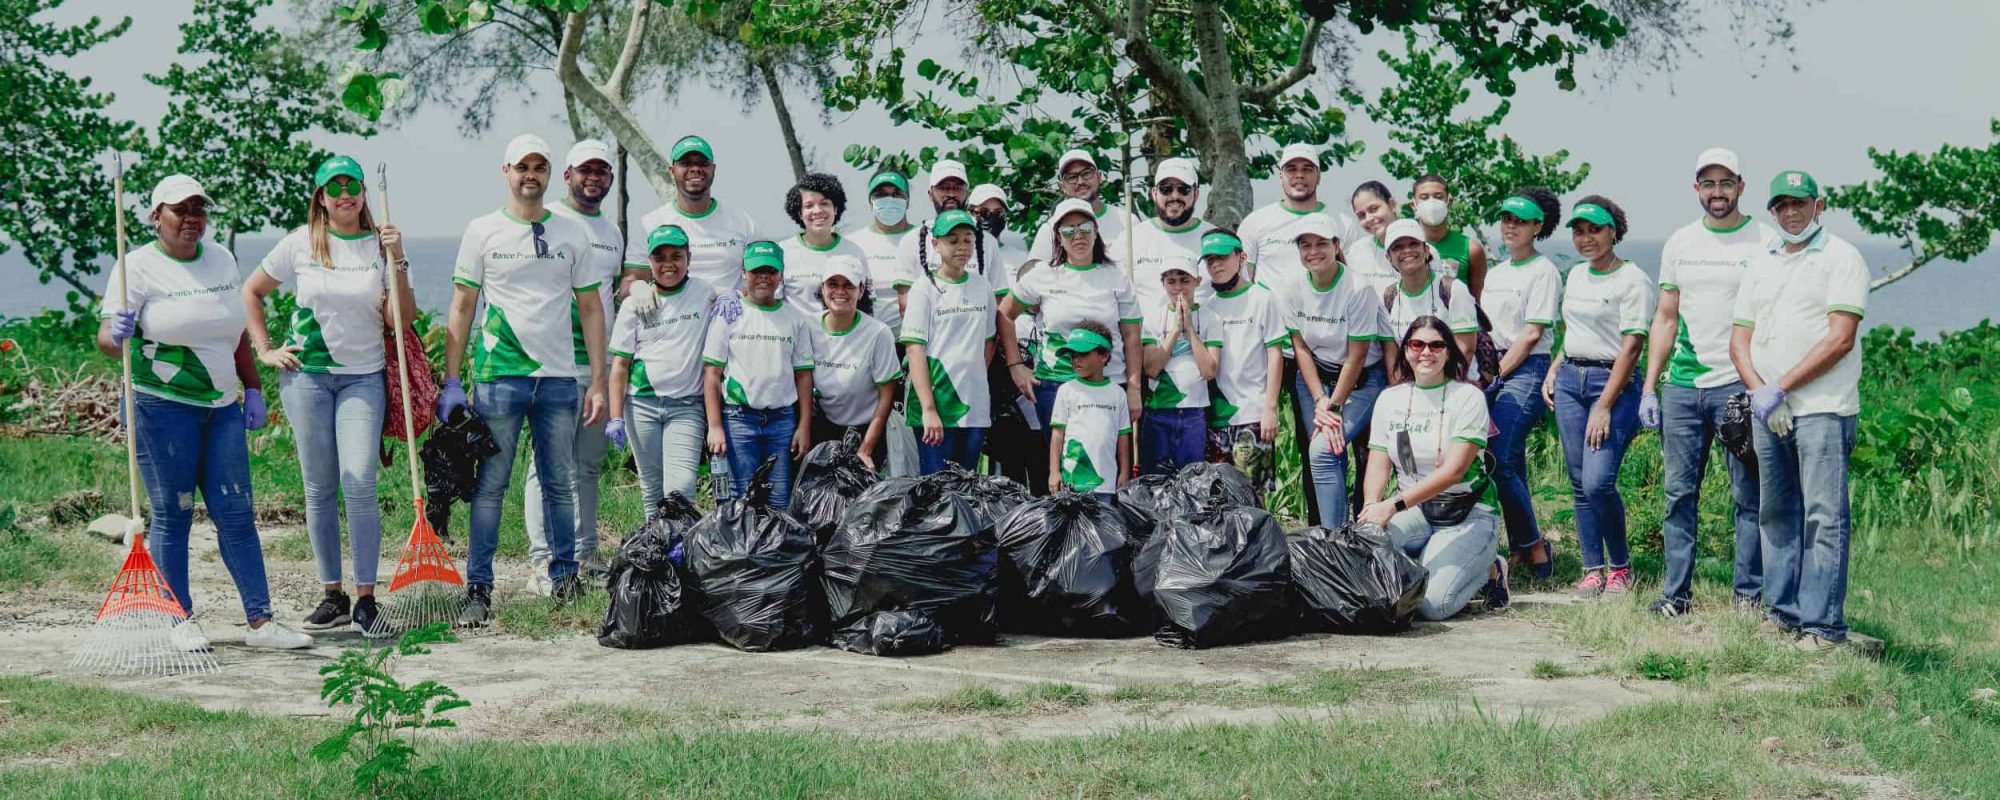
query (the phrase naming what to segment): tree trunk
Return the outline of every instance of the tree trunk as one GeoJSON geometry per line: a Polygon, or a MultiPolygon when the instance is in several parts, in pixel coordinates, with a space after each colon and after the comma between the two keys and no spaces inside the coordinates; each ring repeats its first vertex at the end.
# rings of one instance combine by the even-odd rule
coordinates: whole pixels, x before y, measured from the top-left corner
{"type": "Polygon", "coordinates": [[[565,90],[574,94],[578,102],[603,124],[620,144],[631,152],[641,172],[664,204],[676,196],[666,154],[651,137],[625,100],[622,79],[630,74],[630,66],[637,51],[639,37],[652,4],[639,4],[632,16],[625,55],[621,55],[620,66],[608,86],[600,86],[585,75],[578,62],[585,24],[584,12],[571,13],[565,20],[562,41],[557,60],[557,73],[565,90]]]}
{"type": "Polygon", "coordinates": [[[753,60],[765,84],[766,91],[772,103],[796,180],[803,180],[807,172],[805,159],[777,72],[766,56],[760,54],[753,60]]]}
{"type": "Polygon", "coordinates": [[[1198,62],[1204,79],[1209,135],[1199,143],[1202,165],[1208,168],[1208,222],[1234,228],[1250,210],[1253,197],[1247,166],[1248,159],[1240,105],[1242,88],[1234,75],[1229,53],[1227,24],[1216,0],[1198,0],[1193,7],[1198,62]]]}

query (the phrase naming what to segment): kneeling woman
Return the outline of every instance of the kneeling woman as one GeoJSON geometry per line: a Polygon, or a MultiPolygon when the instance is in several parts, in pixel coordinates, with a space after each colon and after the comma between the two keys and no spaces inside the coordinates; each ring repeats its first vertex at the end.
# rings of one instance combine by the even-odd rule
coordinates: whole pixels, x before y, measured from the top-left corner
{"type": "Polygon", "coordinates": [[[921,474],[938,473],[948,461],[970,470],[976,468],[991,416],[988,371],[998,331],[995,290],[985,276],[985,257],[972,216],[957,209],[942,212],[929,231],[940,265],[934,272],[923,259],[924,273],[908,290],[900,342],[905,345],[910,369],[909,390],[905,405],[908,423],[920,431],[919,454],[921,474]],[[980,271],[972,272],[967,265],[976,259],[980,271]]]}
{"type": "Polygon", "coordinates": [[[621,447],[630,442],[639,474],[642,493],[648,514],[668,490],[694,500],[708,418],[703,398],[704,372],[701,360],[714,292],[706,282],[688,276],[689,240],[681,226],[661,225],[647,235],[651,282],[634,282],[631,291],[653,296],[621,307],[615,319],[609,349],[612,360],[610,391],[611,418],[605,436],[621,447]]]}
{"type": "Polygon", "coordinates": [[[1366,495],[1369,500],[1359,520],[1384,527],[1393,541],[1426,567],[1431,576],[1418,612],[1424,619],[1441,620],[1457,614],[1476,596],[1484,593],[1488,609],[1508,604],[1504,560],[1495,556],[1499,535],[1492,481],[1481,456],[1491,424],[1483,392],[1464,380],[1467,361],[1453,342],[1453,334],[1442,319],[1426,315],[1415,320],[1404,333],[1402,347],[1410,378],[1381,392],[1374,407],[1366,495]],[[1400,491],[1383,500],[1392,469],[1400,491]]]}

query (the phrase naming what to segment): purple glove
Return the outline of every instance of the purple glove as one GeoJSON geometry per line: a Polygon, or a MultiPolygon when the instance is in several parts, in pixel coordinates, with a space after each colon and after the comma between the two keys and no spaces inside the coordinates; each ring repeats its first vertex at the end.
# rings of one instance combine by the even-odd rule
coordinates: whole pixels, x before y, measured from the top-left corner
{"type": "Polygon", "coordinates": [[[467,404],[467,398],[462,389],[460,379],[456,377],[446,378],[440,391],[436,408],[438,420],[442,422],[450,419],[453,411],[465,408],[467,404]]]}
{"type": "Polygon", "coordinates": [[[605,426],[604,435],[615,447],[622,451],[627,445],[627,435],[624,421],[620,419],[611,419],[605,426]]]}
{"type": "Polygon", "coordinates": [[[255,431],[265,427],[268,421],[268,411],[265,399],[260,389],[254,388],[248,388],[244,390],[243,407],[244,418],[246,430],[255,431]]]}
{"type": "Polygon", "coordinates": [[[110,319],[112,339],[114,347],[122,347],[123,343],[134,335],[136,328],[136,311],[115,311],[110,319]]]}
{"type": "Polygon", "coordinates": [[[717,295],[712,303],[710,311],[712,315],[721,317],[724,321],[731,324],[735,323],[742,313],[742,306],[739,293],[732,291],[726,291],[717,295]]]}
{"type": "Polygon", "coordinates": [[[1760,422],[1767,422],[1770,415],[1787,398],[1787,393],[1774,382],[1766,382],[1751,393],[1751,407],[1754,417],[1760,422]]]}
{"type": "Polygon", "coordinates": [[[1659,402],[1656,393],[1648,391],[1642,393],[1638,414],[1641,423],[1645,428],[1656,429],[1661,427],[1662,417],[1659,402]]]}

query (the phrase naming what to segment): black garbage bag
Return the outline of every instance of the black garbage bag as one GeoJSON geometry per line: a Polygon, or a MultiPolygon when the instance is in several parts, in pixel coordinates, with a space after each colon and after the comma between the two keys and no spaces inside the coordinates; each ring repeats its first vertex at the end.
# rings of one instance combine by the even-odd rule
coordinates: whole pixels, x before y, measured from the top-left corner
{"type": "Polygon", "coordinates": [[[1194,506],[1204,508],[1218,504],[1245,507],[1262,507],[1250,478],[1233,465],[1217,463],[1197,462],[1184,467],[1175,475],[1175,480],[1194,506]]]}
{"type": "Polygon", "coordinates": [[[596,637],[601,646],[624,649],[647,649],[691,641],[699,637],[700,624],[685,602],[682,579],[670,554],[680,543],[690,522],[677,512],[674,501],[686,506],[686,499],[676,491],[665,497],[645,524],[633,534],[625,538],[611,564],[607,588],[611,601],[596,637]]]}
{"type": "Polygon", "coordinates": [[[921,478],[945,490],[961,494],[984,516],[990,526],[997,525],[999,521],[1029,499],[1029,493],[1021,484],[1003,476],[980,475],[948,461],[943,470],[921,478]]]}
{"type": "Polygon", "coordinates": [[[879,475],[862,461],[859,454],[860,432],[851,430],[842,440],[819,443],[808,453],[799,470],[792,497],[790,513],[814,532],[817,541],[822,544],[831,536],[848,504],[879,480],[879,475]]]}
{"type": "MultiPolygon", "coordinates": [[[[823,584],[836,646],[869,653],[873,648],[858,649],[862,632],[876,630],[874,616],[887,612],[926,610],[943,633],[944,644],[990,644],[996,637],[998,551],[992,529],[964,495],[944,489],[940,482],[909,478],[886,478],[852,502],[822,553],[823,584]]],[[[916,654],[923,651],[903,649],[900,654],[916,654]]]]}
{"type": "Polygon", "coordinates": [[[867,616],[854,625],[836,630],[832,638],[833,645],[846,651],[879,656],[923,655],[942,652],[946,645],[944,632],[929,611],[923,608],[878,612],[867,616]]]}
{"type": "Polygon", "coordinates": [[[1306,627],[1339,633],[1362,634],[1393,633],[1407,629],[1425,593],[1428,571],[1391,542],[1380,526],[1352,523],[1337,529],[1307,528],[1288,537],[1294,596],[1306,627]]]}
{"type": "Polygon", "coordinates": [[[669,552],[669,558],[677,568],[685,569],[685,533],[701,520],[702,515],[691,500],[677,490],[670,490],[658,502],[649,515],[649,523],[664,518],[671,521],[675,532],[669,552]]]}
{"type": "Polygon", "coordinates": [[[1291,579],[1290,560],[1284,535],[1275,518],[1263,509],[1251,507],[1209,507],[1188,517],[1163,519],[1135,562],[1135,583],[1151,605],[1159,625],[1154,637],[1163,645],[1187,650],[1282,635],[1293,619],[1289,595],[1291,579]]]}
{"type": "Polygon", "coordinates": [[[488,427],[469,407],[454,410],[449,418],[434,426],[420,449],[426,493],[426,519],[441,539],[449,540],[449,526],[452,502],[470,502],[477,489],[478,479],[477,467],[482,460],[499,452],[499,446],[488,427]]]}
{"type": "Polygon", "coordinates": [[[742,650],[757,652],[802,648],[816,639],[809,601],[815,541],[804,524],[768,504],[770,492],[769,474],[777,462],[773,457],[757,469],[744,496],[720,502],[711,513],[701,519],[687,534],[686,561],[697,597],[697,607],[722,640],[742,650]]]}
{"type": "Polygon", "coordinates": [[[1124,510],[1083,493],[1068,491],[1029,501],[1004,518],[995,535],[1002,554],[1000,575],[1002,627],[1012,631],[1091,636],[1120,636],[1140,633],[1151,616],[1133,584],[1131,562],[1139,546],[1129,534],[1131,520],[1124,510]]]}
{"type": "Polygon", "coordinates": [[[1158,520],[1172,516],[1185,516],[1196,511],[1196,504],[1172,475],[1147,474],[1122,484],[1117,491],[1117,502],[1129,515],[1133,523],[1127,531],[1137,543],[1143,544],[1152,534],[1158,520]]]}
{"type": "Polygon", "coordinates": [[[1753,415],[1749,393],[1743,392],[1730,397],[1725,403],[1719,435],[1725,450],[1749,469],[1750,474],[1755,475],[1758,468],[1752,430],[1753,415]]]}

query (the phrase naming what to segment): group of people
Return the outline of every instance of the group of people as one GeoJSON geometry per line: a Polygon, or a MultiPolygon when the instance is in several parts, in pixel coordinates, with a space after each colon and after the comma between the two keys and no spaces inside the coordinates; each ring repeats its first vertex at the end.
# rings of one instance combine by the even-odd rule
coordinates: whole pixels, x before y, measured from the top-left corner
{"type": "MultiPolygon", "coordinates": [[[[1403,198],[1379,180],[1360,183],[1340,209],[1323,200],[1320,148],[1294,143],[1279,154],[1279,201],[1253,211],[1233,230],[1201,223],[1197,165],[1171,157],[1153,167],[1150,218],[1136,221],[1102,198],[1103,174],[1091,153],[1074,149],[1058,159],[1059,202],[1027,242],[1009,230],[1010,199],[951,159],[927,167],[928,220],[912,220],[912,177],[884,169],[865,181],[866,221],[843,228],[850,197],[836,177],[808,173],[782,197],[797,233],[774,236],[716,196],[717,152],[700,136],[683,136],[668,152],[676,194],[627,238],[601,208],[617,177],[610,147],[581,140],[558,162],[542,138],[523,134],[503,154],[504,204],[467,224],[454,265],[438,416],[476,412],[500,445],[478,468],[462,625],[490,619],[498,530],[523,425],[533,432],[526,507],[533,591],[570,599],[604,558],[597,545],[597,484],[609,447],[631,449],[648,509],[670,491],[694,497],[705,467],[720,498],[738,493],[764,467],[773,506],[788,506],[794,465],[816,443],[854,436],[868,465],[902,476],[960,467],[1012,475],[1036,491],[1078,490],[1109,500],[1128,477],[1206,460],[1234,464],[1264,493],[1275,488],[1274,448],[1288,413],[1311,524],[1374,523],[1431,572],[1421,615],[1447,619],[1474,602],[1506,606],[1510,571],[1554,578],[1554,550],[1537,525],[1526,469],[1526,437],[1552,411],[1573,492],[1584,599],[1632,590],[1626,516],[1616,477],[1639,429],[1659,428],[1666,462],[1666,581],[1652,611],[1670,618],[1688,612],[1700,486],[1730,398],[1747,392],[1755,418],[1755,464],[1726,459],[1735,507],[1735,599],[1808,650],[1843,642],[1848,524],[1846,457],[1854,442],[1867,269],[1854,247],[1820,227],[1825,202],[1811,175],[1787,170],[1769,182],[1768,225],[1738,208],[1748,182],[1733,152],[1701,153],[1692,182],[1703,216],[1671,235],[1656,280],[1618,253],[1630,229],[1620,204],[1597,194],[1563,205],[1548,189],[1523,186],[1498,204],[1503,259],[1453,227],[1451,182],[1427,174],[1403,198]],[[1565,274],[1539,247],[1566,226],[1582,261],[1565,274]]],[[[185,560],[193,495],[206,499],[256,646],[306,647],[311,637],[272,620],[252,514],[244,433],[266,423],[257,362],[275,368],[304,474],[307,526],[326,596],[302,627],[377,630],[375,457],[385,415],[383,336],[392,280],[406,320],[414,316],[401,233],[371,219],[360,165],[336,156],[316,173],[308,217],[244,280],[231,254],[203,240],[210,197],[187,176],[164,179],[151,198],[157,241],[128,258],[132,299],[107,290],[99,346],[109,355],[134,339],[137,443],[153,510],[150,532],[168,583],[191,611],[185,560]],[[265,300],[282,286],[298,299],[285,342],[267,335],[265,300]],[[338,497],[344,498],[357,596],[344,593],[338,497]]]]}

